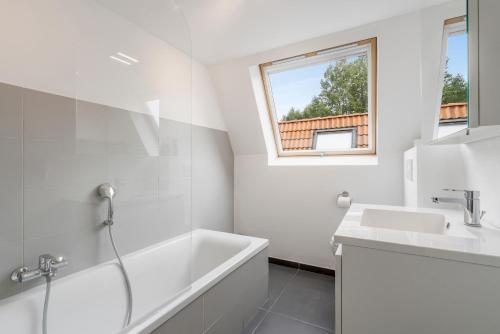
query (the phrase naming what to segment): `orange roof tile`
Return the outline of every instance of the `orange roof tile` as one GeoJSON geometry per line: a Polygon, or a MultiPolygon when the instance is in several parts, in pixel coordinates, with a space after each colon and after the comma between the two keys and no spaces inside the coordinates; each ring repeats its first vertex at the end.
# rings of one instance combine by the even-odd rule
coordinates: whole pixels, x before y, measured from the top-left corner
{"type": "Polygon", "coordinates": [[[467,103],[449,103],[451,104],[446,104],[441,106],[440,113],[440,122],[454,120],[458,121],[459,120],[466,120],[467,118],[467,103]]]}
{"type": "MultiPolygon", "coordinates": [[[[317,130],[326,130],[348,128],[356,128],[357,136],[357,148],[368,148],[368,113],[361,113],[358,114],[322,117],[288,121],[282,121],[278,123],[279,127],[283,150],[312,150],[314,143],[314,135],[317,130]]],[[[440,115],[440,121],[458,121],[467,119],[467,103],[452,103],[441,106],[440,115]]]]}
{"type": "Polygon", "coordinates": [[[318,130],[326,130],[348,128],[357,128],[357,148],[368,148],[368,113],[361,114],[357,114],[325,117],[288,121],[283,121],[278,123],[279,127],[283,150],[309,150],[313,149],[314,141],[314,133],[318,130]]]}

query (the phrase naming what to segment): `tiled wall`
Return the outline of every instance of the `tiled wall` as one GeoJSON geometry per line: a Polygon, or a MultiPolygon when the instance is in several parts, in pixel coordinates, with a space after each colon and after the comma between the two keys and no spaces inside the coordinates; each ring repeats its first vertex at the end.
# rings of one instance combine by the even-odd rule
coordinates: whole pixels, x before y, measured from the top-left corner
{"type": "Polygon", "coordinates": [[[21,91],[12,87],[1,85],[0,90],[0,157],[0,201],[1,205],[0,212],[0,263],[2,268],[0,276],[0,291],[3,296],[14,293],[21,287],[11,283],[8,271],[14,268],[23,262],[23,245],[22,241],[23,233],[22,219],[23,215],[22,204],[22,98],[21,91]]]}
{"type": "Polygon", "coordinates": [[[192,184],[193,198],[192,210],[193,228],[203,228],[230,232],[234,232],[234,225],[233,221],[234,211],[233,199],[234,187],[234,158],[228,135],[226,131],[215,130],[204,127],[194,126],[192,134],[193,141],[192,152],[192,170],[193,180],[192,184]]]}
{"type": "Polygon", "coordinates": [[[200,227],[233,232],[233,154],[226,132],[163,119],[156,120],[151,116],[8,85],[0,83],[0,299],[16,293],[33,284],[21,285],[10,281],[10,272],[19,265],[36,266],[39,254],[48,253],[67,256],[70,265],[60,271],[60,277],[114,258],[107,233],[101,226],[107,207],[96,197],[95,188],[102,182],[111,182],[119,189],[115,201],[115,236],[120,252],[124,254],[200,227]]]}

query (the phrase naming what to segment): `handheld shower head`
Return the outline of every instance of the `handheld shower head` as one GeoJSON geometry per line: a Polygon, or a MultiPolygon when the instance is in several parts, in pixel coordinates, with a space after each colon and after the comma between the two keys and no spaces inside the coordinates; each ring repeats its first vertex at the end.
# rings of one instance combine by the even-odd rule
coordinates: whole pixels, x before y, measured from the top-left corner
{"type": "Polygon", "coordinates": [[[130,281],[126,270],[116,246],[114,240],[112,230],[112,225],[114,224],[113,217],[114,212],[113,205],[113,199],[116,194],[116,189],[109,183],[104,183],[99,185],[97,189],[97,193],[102,200],[107,200],[108,204],[108,212],[107,219],[102,223],[108,228],[111,244],[117,259],[122,272],[127,290],[128,301],[126,321],[126,327],[130,324],[132,316],[133,301],[133,297],[132,292],[130,281]]]}
{"type": "Polygon", "coordinates": [[[108,203],[108,211],[107,220],[103,221],[105,225],[112,225],[113,223],[113,219],[114,211],[113,204],[112,200],[116,193],[116,192],[115,188],[110,184],[108,183],[104,183],[100,185],[99,186],[97,190],[98,194],[101,199],[107,199],[108,203]]]}
{"type": "Polygon", "coordinates": [[[98,193],[101,198],[107,198],[111,200],[115,196],[116,192],[115,188],[109,183],[104,183],[98,186],[98,193]]]}

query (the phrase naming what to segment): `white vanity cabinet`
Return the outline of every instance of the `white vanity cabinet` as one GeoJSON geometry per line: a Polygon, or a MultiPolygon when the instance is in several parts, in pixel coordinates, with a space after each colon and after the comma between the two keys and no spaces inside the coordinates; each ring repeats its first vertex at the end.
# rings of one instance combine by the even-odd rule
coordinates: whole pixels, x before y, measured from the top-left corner
{"type": "Polygon", "coordinates": [[[341,282],[336,294],[342,297],[336,313],[336,334],[500,334],[500,268],[400,253],[347,245],[343,244],[341,250],[341,282]]]}
{"type": "Polygon", "coordinates": [[[342,245],[338,245],[335,254],[335,296],[335,333],[340,334],[342,331],[342,245]]]}
{"type": "Polygon", "coordinates": [[[500,334],[500,229],[484,222],[482,228],[464,226],[463,210],[455,210],[399,207],[356,203],[351,206],[334,235],[332,243],[337,246],[335,255],[336,265],[336,334],[500,334]]]}

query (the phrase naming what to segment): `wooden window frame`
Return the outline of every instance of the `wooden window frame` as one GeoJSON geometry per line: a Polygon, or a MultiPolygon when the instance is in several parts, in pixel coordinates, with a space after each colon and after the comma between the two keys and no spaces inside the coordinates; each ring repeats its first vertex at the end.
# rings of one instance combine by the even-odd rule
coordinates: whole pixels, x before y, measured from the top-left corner
{"type": "MultiPolygon", "coordinates": [[[[281,59],[261,64],[259,66],[261,78],[266,100],[267,111],[273,134],[277,155],[279,157],[293,157],[338,156],[369,155],[376,155],[377,151],[377,84],[378,64],[377,37],[376,37],[336,46],[281,59]],[[338,151],[296,150],[283,150],[282,145],[278,122],[272,97],[270,83],[267,76],[267,71],[269,67],[293,62],[325,54],[344,51],[343,57],[348,56],[351,49],[361,49],[362,47],[368,50],[368,131],[369,140],[367,148],[338,151]]],[[[323,129],[327,131],[343,130],[342,129],[323,129]]]]}

